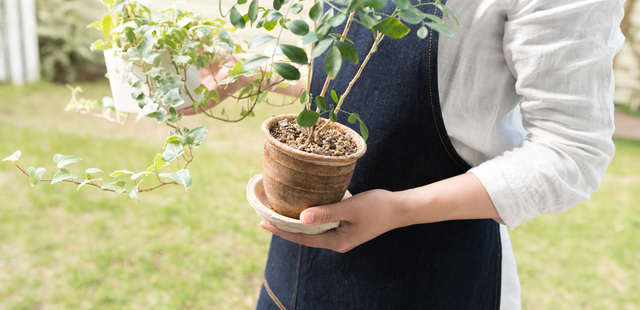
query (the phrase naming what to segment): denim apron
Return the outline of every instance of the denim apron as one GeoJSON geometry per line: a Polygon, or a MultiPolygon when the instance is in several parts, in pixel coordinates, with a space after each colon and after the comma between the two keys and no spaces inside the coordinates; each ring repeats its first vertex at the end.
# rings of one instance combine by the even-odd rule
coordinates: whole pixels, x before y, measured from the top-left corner
{"type": "MultiPolygon", "coordinates": [[[[390,231],[343,254],[324,249],[311,248],[293,243],[274,235],[271,244],[263,283],[257,309],[499,309],[501,274],[501,244],[498,224],[492,220],[460,220],[409,226],[390,231]]],[[[438,33],[433,31],[424,39],[416,38],[417,27],[411,27],[411,33],[400,40],[384,39],[370,60],[359,79],[354,85],[343,106],[344,111],[358,112],[370,129],[367,154],[358,161],[349,189],[353,195],[372,189],[396,191],[419,187],[464,173],[471,167],[455,152],[446,132],[439,103],[437,76],[438,33]]],[[[364,60],[373,42],[372,33],[354,22],[347,36],[357,44],[360,62],[364,60]]],[[[358,66],[344,62],[337,79],[332,81],[329,88],[343,93],[352,77],[357,73],[358,66]]],[[[326,78],[321,57],[315,59],[311,94],[319,94],[326,78]]],[[[339,122],[350,126],[358,132],[357,125],[348,124],[346,115],[339,115],[339,122]]],[[[426,6],[425,12],[441,15],[433,6],[426,6]]],[[[390,15],[392,7],[388,5],[384,12],[390,15]]]]}

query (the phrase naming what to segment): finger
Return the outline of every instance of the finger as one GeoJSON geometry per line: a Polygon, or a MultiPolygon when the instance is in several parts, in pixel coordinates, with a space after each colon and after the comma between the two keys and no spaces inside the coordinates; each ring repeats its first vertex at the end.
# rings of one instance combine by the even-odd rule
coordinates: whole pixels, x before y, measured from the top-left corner
{"type": "Polygon", "coordinates": [[[272,233],[292,242],[315,248],[320,248],[333,249],[336,243],[336,230],[330,230],[322,234],[316,235],[309,235],[298,233],[292,233],[284,231],[280,229],[275,226],[270,224],[265,221],[262,221],[259,226],[271,232],[272,233]]]}
{"type": "Polygon", "coordinates": [[[339,221],[349,221],[346,215],[348,208],[346,202],[341,202],[333,204],[313,207],[306,209],[301,213],[300,218],[301,222],[306,226],[319,225],[332,222],[339,221]]]}

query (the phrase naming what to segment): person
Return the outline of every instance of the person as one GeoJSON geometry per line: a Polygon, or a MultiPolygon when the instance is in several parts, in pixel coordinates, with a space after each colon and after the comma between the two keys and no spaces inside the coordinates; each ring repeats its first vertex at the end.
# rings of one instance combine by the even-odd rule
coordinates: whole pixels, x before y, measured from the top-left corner
{"type": "MultiPolygon", "coordinates": [[[[625,41],[618,27],[623,15],[623,0],[477,0],[446,3],[457,13],[460,26],[449,20],[454,37],[443,37],[432,31],[422,40],[411,34],[397,41],[384,39],[345,102],[345,110],[359,113],[371,130],[367,154],[359,160],[349,189],[355,196],[335,204],[309,208],[300,215],[305,226],[341,220],[341,226],[322,235],[290,234],[264,222],[259,225],[274,234],[257,309],[520,309],[520,288],[507,228],[513,229],[541,214],[559,213],[586,199],[596,190],[613,155],[613,83],[612,60],[625,41]]],[[[372,39],[369,31],[355,24],[347,36],[355,40],[358,50],[367,52],[372,39]]],[[[344,63],[340,74],[329,86],[341,93],[357,68],[344,63]]],[[[325,78],[321,56],[314,65],[311,93],[319,93],[325,78]]]]}

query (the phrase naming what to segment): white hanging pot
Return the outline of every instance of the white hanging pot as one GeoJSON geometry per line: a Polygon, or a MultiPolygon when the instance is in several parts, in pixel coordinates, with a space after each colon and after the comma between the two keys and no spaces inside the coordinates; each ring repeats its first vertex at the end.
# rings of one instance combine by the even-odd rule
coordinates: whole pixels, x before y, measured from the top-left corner
{"type": "MultiPolygon", "coordinates": [[[[132,98],[130,90],[131,86],[123,81],[123,74],[126,63],[127,53],[120,53],[116,55],[115,50],[110,49],[104,51],[105,60],[111,89],[115,105],[115,109],[120,112],[134,113],[137,114],[141,111],[137,101],[132,98]]],[[[194,90],[201,84],[200,74],[199,70],[194,66],[190,66],[186,72],[187,80],[185,84],[186,89],[195,97],[194,90]]],[[[171,62],[170,54],[166,51],[162,51],[160,56],[162,60],[162,65],[164,69],[177,73],[175,68],[171,62]]],[[[191,106],[194,103],[186,92],[182,92],[180,96],[184,101],[184,103],[174,108],[179,109],[191,106]]],[[[133,72],[134,75],[132,79],[134,83],[138,81],[138,77],[145,76],[140,66],[133,65],[133,72]]],[[[149,89],[145,84],[143,88],[144,95],[149,95],[149,89]]]]}

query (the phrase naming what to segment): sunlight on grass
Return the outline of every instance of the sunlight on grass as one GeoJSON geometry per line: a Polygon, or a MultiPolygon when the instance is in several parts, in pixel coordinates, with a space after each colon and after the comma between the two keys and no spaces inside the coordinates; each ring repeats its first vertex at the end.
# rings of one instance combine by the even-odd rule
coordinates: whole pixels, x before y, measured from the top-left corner
{"type": "MultiPolygon", "coordinates": [[[[300,105],[283,108],[261,106],[255,117],[236,124],[227,124],[197,116],[187,118],[184,126],[207,125],[209,133],[190,168],[193,184],[186,194],[180,185],[141,195],[142,203],[137,203],[126,196],[99,192],[94,188],[84,187],[78,191],[70,184],[39,184],[32,189],[25,177],[9,163],[0,163],[0,309],[250,309],[255,307],[271,235],[257,226],[259,219],[244,199],[247,179],[261,171],[263,140],[258,126],[269,115],[296,112],[300,105]]],[[[640,142],[617,141],[617,153],[600,189],[589,202],[583,203],[560,215],[541,216],[511,232],[523,290],[523,309],[640,309],[640,245],[638,241],[640,232],[640,142]]],[[[8,156],[18,149],[22,150],[21,163],[26,166],[43,166],[48,170],[44,177],[50,177],[56,169],[51,157],[57,153],[80,156],[85,160],[73,166],[75,172],[96,166],[108,172],[120,169],[143,171],[161,149],[168,130],[147,119],[121,127],[102,120],[63,111],[69,96],[68,90],[61,85],[37,84],[30,88],[0,87],[0,159],[8,156]]],[[[109,93],[107,83],[83,85],[85,98],[100,98],[109,93]]],[[[226,108],[232,111],[232,102],[226,108]]]]}

